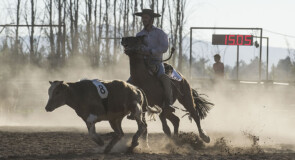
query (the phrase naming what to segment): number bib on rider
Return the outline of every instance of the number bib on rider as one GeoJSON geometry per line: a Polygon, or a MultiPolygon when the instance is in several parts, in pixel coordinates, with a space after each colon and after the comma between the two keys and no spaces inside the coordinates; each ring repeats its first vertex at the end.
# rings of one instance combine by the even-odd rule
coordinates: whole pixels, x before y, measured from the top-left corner
{"type": "Polygon", "coordinates": [[[179,81],[183,80],[182,79],[182,78],[173,67],[173,70],[171,74],[169,76],[173,79],[179,81]]]}
{"type": "Polygon", "coordinates": [[[98,92],[101,98],[104,99],[108,97],[108,91],[106,87],[104,87],[106,86],[102,84],[99,80],[95,79],[93,80],[91,80],[93,84],[97,87],[98,92]]]}

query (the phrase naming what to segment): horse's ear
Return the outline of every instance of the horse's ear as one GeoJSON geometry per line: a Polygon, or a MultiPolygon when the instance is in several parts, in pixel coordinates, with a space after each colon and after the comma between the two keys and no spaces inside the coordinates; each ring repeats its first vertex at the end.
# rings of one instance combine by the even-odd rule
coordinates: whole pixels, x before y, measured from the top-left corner
{"type": "Polygon", "coordinates": [[[49,82],[51,86],[53,82],[51,81],[49,81],[49,82]]]}

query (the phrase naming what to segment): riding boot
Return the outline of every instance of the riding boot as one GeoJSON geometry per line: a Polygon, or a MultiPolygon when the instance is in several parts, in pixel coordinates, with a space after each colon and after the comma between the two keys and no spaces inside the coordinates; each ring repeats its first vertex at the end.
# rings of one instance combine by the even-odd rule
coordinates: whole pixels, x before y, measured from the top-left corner
{"type": "Polygon", "coordinates": [[[172,106],[173,102],[173,96],[171,84],[170,78],[165,74],[161,74],[159,78],[164,88],[165,100],[165,104],[164,106],[167,111],[171,112],[175,112],[175,110],[172,106]]]}

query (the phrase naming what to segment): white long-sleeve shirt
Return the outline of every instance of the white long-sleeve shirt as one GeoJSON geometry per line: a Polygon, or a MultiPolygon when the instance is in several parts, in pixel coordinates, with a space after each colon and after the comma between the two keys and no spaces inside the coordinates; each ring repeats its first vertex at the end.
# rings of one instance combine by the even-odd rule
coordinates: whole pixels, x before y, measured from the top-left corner
{"type": "Polygon", "coordinates": [[[163,55],[168,49],[168,38],[166,33],[162,30],[154,26],[151,27],[153,28],[149,32],[144,29],[135,35],[137,36],[141,36],[145,35],[144,42],[146,46],[144,48],[145,51],[150,52],[151,52],[151,57],[153,60],[157,60],[161,61],[163,59],[163,55]]]}

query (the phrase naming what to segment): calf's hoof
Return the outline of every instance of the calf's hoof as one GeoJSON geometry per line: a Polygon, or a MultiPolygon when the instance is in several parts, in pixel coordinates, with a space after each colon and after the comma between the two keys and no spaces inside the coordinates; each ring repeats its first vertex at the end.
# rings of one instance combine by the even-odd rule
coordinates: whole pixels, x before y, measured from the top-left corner
{"type": "Polygon", "coordinates": [[[129,147],[125,153],[126,154],[133,154],[134,152],[133,151],[134,147],[129,147]]]}
{"type": "Polygon", "coordinates": [[[105,154],[109,153],[111,149],[107,147],[104,151],[104,155],[105,154]]]}
{"type": "Polygon", "coordinates": [[[99,145],[99,146],[103,146],[104,144],[104,142],[100,139],[93,139],[95,143],[99,145]]]}

